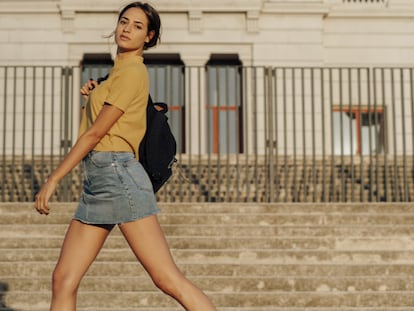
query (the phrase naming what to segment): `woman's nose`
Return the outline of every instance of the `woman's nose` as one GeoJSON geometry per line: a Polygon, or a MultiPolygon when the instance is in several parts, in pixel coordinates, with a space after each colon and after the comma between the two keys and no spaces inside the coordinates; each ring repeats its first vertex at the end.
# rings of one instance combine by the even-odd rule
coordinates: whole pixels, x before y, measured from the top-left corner
{"type": "Polygon", "coordinates": [[[123,29],[124,32],[130,32],[131,27],[130,29],[131,26],[128,24],[126,24],[123,29]]]}

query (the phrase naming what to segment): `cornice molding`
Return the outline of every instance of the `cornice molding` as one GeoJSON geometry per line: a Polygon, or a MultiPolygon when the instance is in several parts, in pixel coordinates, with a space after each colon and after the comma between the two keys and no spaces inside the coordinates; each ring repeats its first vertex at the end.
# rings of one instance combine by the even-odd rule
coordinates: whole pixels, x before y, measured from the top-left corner
{"type": "Polygon", "coordinates": [[[352,2],[348,3],[344,3],[338,0],[337,0],[330,3],[330,8],[329,17],[339,17],[350,18],[354,17],[375,18],[399,18],[414,17],[414,0],[387,0],[383,2],[379,2],[355,3],[352,2]]]}
{"type": "MultiPolygon", "coordinates": [[[[195,12],[207,13],[212,12],[233,12],[246,14],[249,31],[255,32],[258,16],[263,13],[290,14],[318,14],[333,17],[341,17],[350,18],[354,17],[391,18],[414,18],[414,0],[389,0],[385,3],[344,3],[340,0],[207,0],[152,0],[161,13],[171,13],[175,12],[186,13],[193,18],[195,12]]],[[[24,14],[43,13],[60,13],[70,21],[72,15],[78,13],[118,13],[121,8],[131,0],[38,0],[0,0],[0,14],[13,14],[20,13],[24,14]]],[[[191,22],[198,23],[202,20],[197,17],[191,22]]],[[[199,26],[195,25],[194,30],[199,26]]]]}
{"type": "MultiPolygon", "coordinates": [[[[154,5],[159,12],[190,12],[194,11],[209,12],[238,12],[257,11],[261,9],[263,0],[182,0],[177,0],[173,1],[169,0],[158,0],[153,1],[154,5]]],[[[98,0],[90,0],[86,1],[82,0],[60,0],[60,6],[62,9],[73,10],[80,12],[117,12],[126,4],[130,1],[98,0]]]]}
{"type": "Polygon", "coordinates": [[[268,13],[291,14],[318,14],[323,15],[328,13],[330,6],[326,4],[318,2],[314,3],[310,2],[306,3],[299,3],[301,2],[294,3],[290,3],[282,2],[284,3],[272,2],[266,2],[263,4],[262,11],[264,13],[268,13]]]}
{"type": "Polygon", "coordinates": [[[175,12],[179,11],[184,12],[192,11],[213,12],[243,12],[261,10],[263,0],[177,0],[173,1],[169,0],[156,0],[156,8],[161,12],[175,12]]]}
{"type": "Polygon", "coordinates": [[[34,4],[33,1],[0,1],[0,13],[59,13],[59,8],[57,1],[37,1],[34,4]]]}
{"type": "Polygon", "coordinates": [[[395,7],[362,7],[357,8],[355,7],[341,7],[337,6],[330,9],[329,13],[329,17],[333,17],[354,18],[352,17],[365,18],[414,18],[414,8],[412,7],[401,8],[395,7]]]}

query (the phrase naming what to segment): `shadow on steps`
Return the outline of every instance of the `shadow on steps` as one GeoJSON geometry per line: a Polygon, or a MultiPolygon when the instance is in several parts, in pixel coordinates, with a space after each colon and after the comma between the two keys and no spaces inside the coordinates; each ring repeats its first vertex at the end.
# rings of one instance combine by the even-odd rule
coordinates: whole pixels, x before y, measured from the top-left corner
{"type": "Polygon", "coordinates": [[[14,311],[14,309],[8,308],[5,303],[4,299],[7,292],[9,288],[8,284],[4,282],[0,281],[0,311],[14,311]]]}

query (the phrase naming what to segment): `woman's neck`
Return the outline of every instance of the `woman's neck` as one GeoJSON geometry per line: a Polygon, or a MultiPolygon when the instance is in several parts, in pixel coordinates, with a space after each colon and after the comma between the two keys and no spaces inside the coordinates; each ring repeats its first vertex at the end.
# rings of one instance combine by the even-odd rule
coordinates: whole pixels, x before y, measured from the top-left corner
{"type": "Polygon", "coordinates": [[[142,50],[125,51],[121,51],[118,49],[117,53],[117,57],[120,59],[129,58],[127,57],[136,56],[142,56],[143,54],[142,50]]]}

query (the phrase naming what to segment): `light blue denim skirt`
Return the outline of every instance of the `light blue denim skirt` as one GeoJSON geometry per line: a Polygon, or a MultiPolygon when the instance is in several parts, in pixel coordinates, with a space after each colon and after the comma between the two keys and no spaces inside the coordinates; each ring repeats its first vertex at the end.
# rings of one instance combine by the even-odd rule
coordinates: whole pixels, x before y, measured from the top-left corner
{"type": "Polygon", "coordinates": [[[84,171],[84,186],[77,209],[73,218],[87,224],[93,224],[97,225],[108,224],[119,224],[132,221],[158,213],[159,211],[149,178],[143,167],[135,158],[133,153],[125,152],[104,152],[92,151],[83,159],[84,171]]]}

